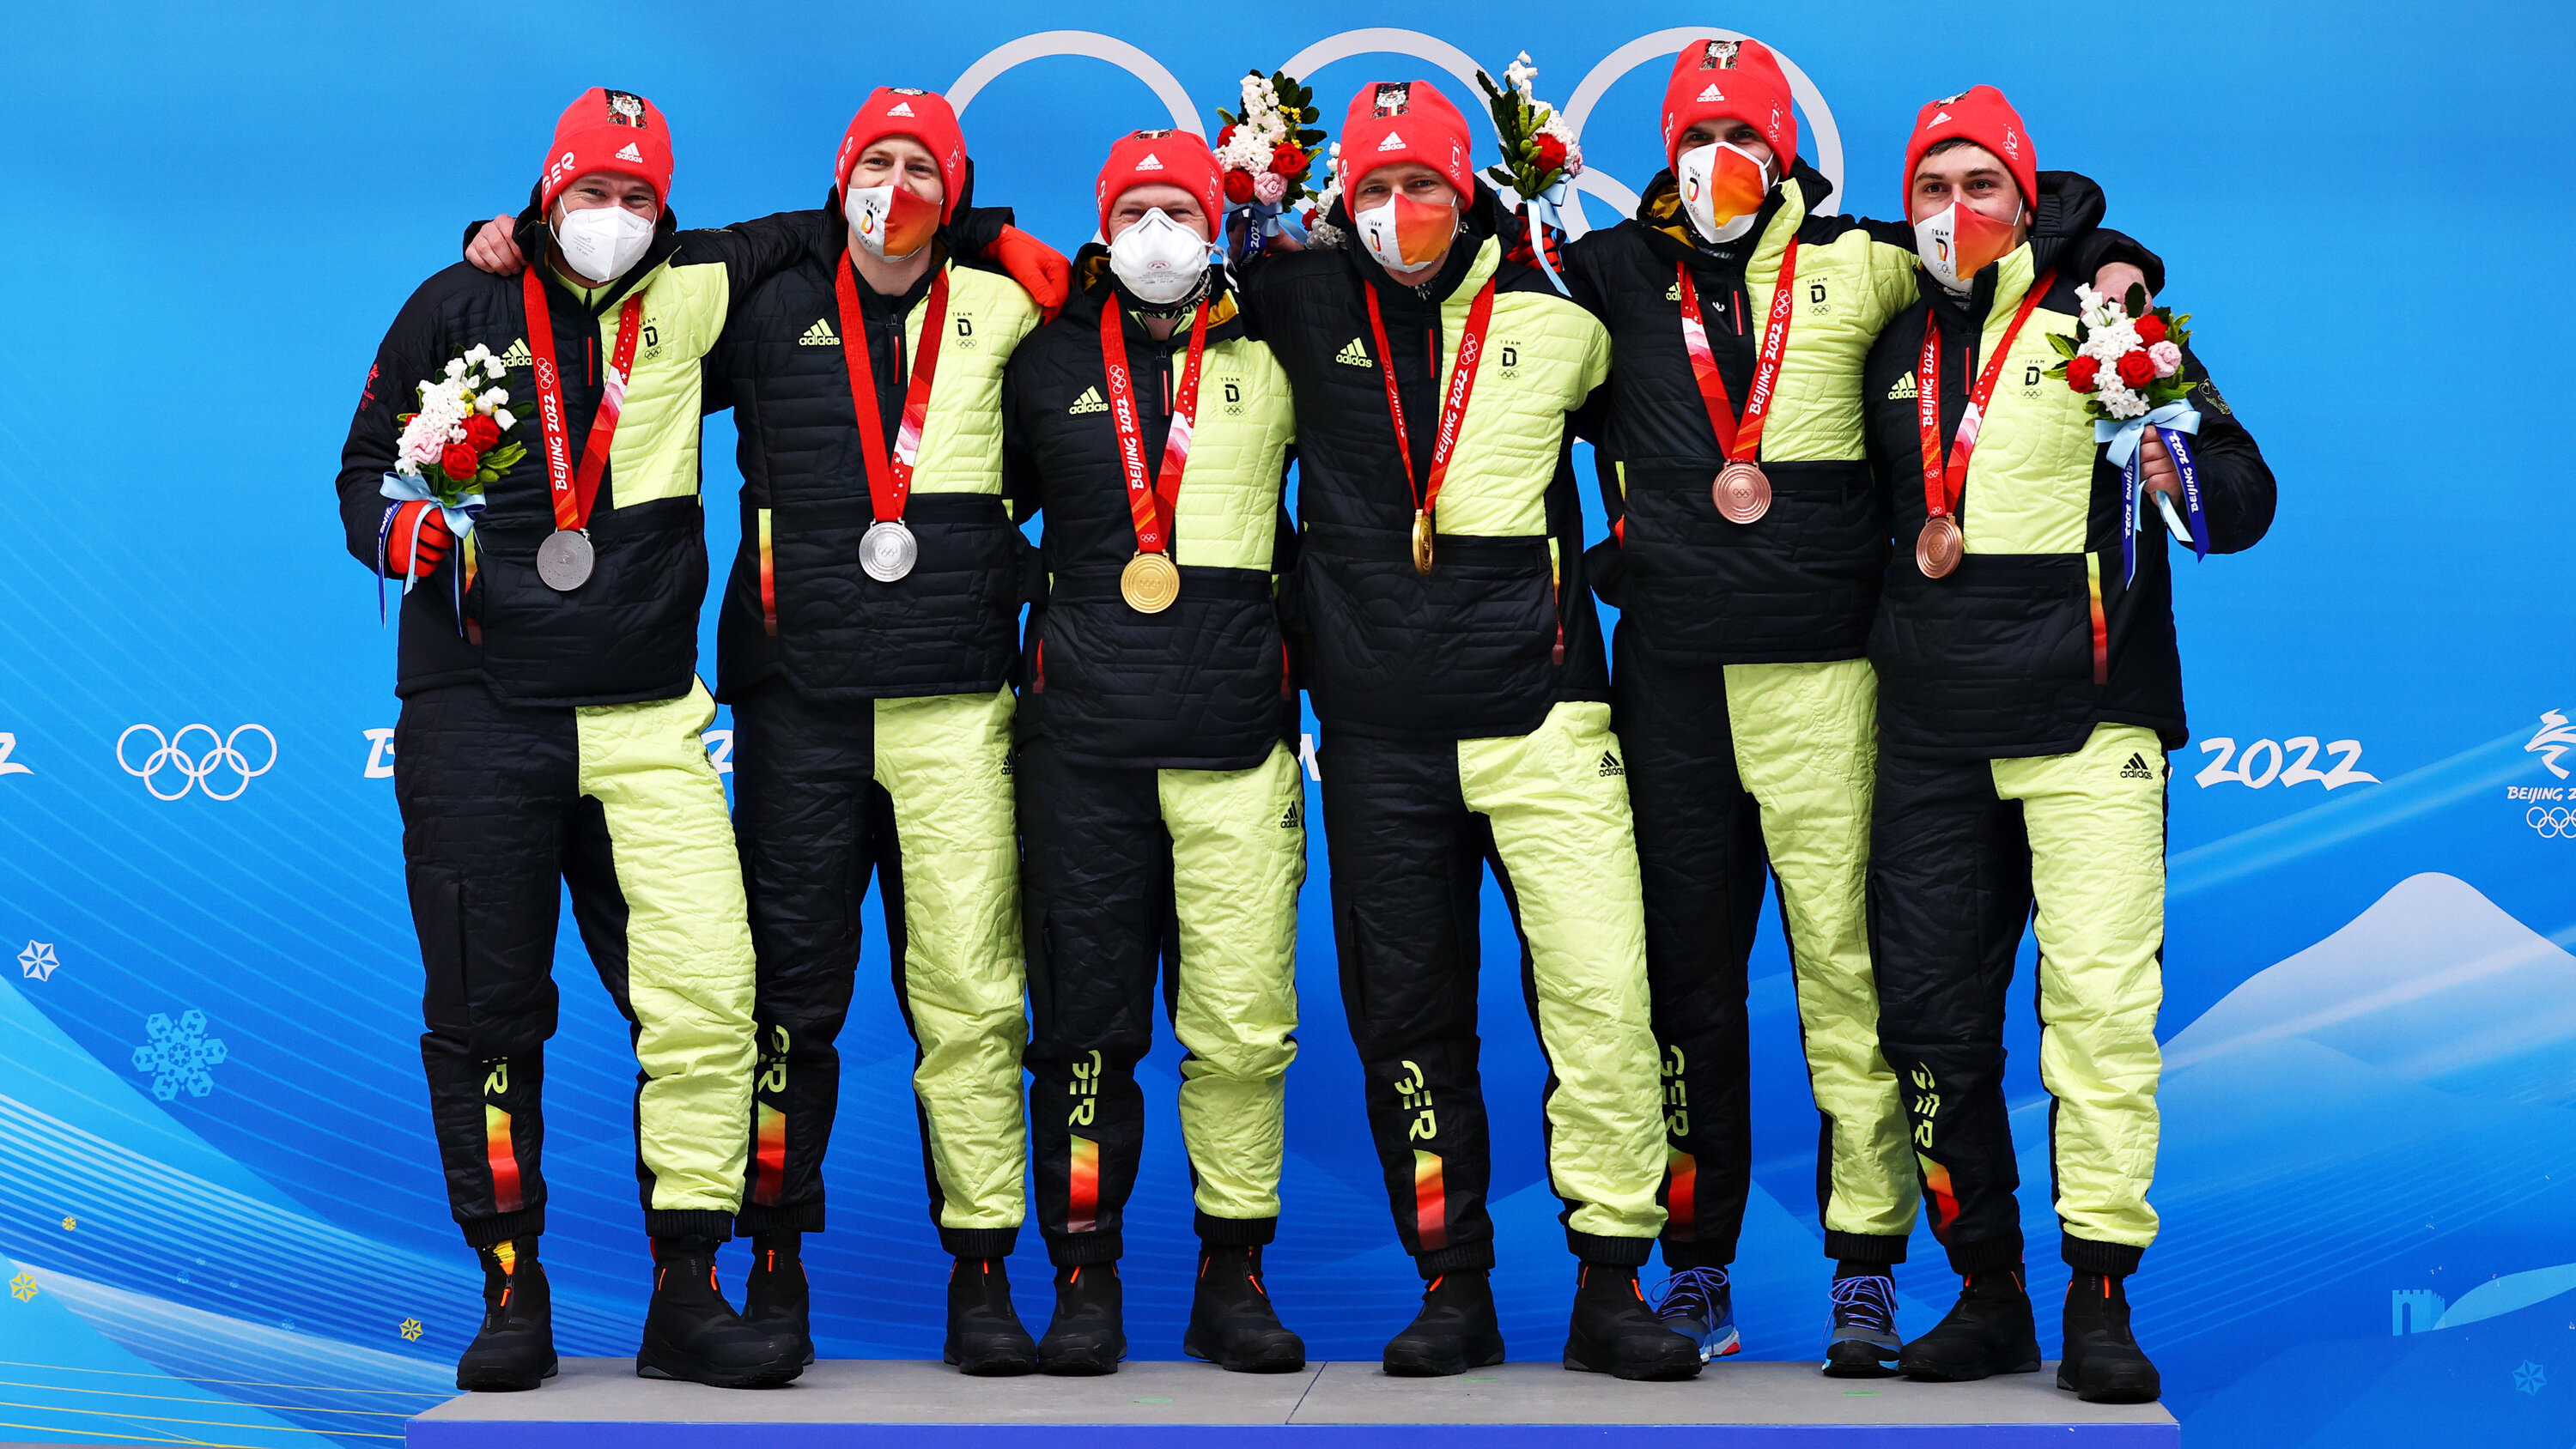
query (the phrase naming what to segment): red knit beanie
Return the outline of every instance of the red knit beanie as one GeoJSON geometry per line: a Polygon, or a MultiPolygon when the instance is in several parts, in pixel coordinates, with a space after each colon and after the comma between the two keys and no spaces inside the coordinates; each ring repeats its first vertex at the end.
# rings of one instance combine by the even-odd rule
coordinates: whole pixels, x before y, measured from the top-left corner
{"type": "Polygon", "coordinates": [[[661,112],[649,101],[637,94],[594,87],[583,93],[559,118],[541,175],[540,206],[549,210],[562,191],[581,175],[605,171],[635,177],[652,185],[659,200],[666,205],[675,163],[669,133],[661,112]]]}
{"type": "Polygon", "coordinates": [[[1168,184],[1187,190],[1198,201],[1211,231],[1221,227],[1225,204],[1220,168],[1205,139],[1185,130],[1136,130],[1113,144],[1097,181],[1097,212],[1102,235],[1106,237],[1108,220],[1117,198],[1134,187],[1147,184],[1168,184]]]}
{"type": "Polygon", "coordinates": [[[1706,120],[1730,119],[1746,123],[1759,131],[1775,155],[1775,175],[1785,175],[1798,149],[1798,131],[1792,108],[1792,89],[1774,54],[1759,41],[1705,39],[1688,42],[1677,57],[1664,95],[1662,127],[1668,165],[1677,164],[1683,134],[1693,125],[1706,120]]]}
{"type": "Polygon", "coordinates": [[[962,131],[952,108],[941,95],[919,89],[878,87],[854,116],[839,147],[833,179],[833,195],[839,198],[854,167],[868,146],[887,137],[902,136],[914,139],[931,152],[939,168],[944,189],[939,221],[946,223],[952,218],[965,184],[968,159],[962,131]]]}
{"type": "Polygon", "coordinates": [[[1451,184],[1463,199],[1473,196],[1475,184],[1468,125],[1456,107],[1426,80],[1394,83],[1372,83],[1361,88],[1351,102],[1340,137],[1339,168],[1343,195],[1352,196],[1368,173],[1386,164],[1411,161],[1432,168],[1451,184]]]}
{"type": "Polygon", "coordinates": [[[2025,206],[2036,206],[2036,157],[2021,118],[1998,89],[1982,84],[1959,94],[1930,102],[1922,108],[1907,147],[1901,190],[1907,215],[1911,214],[1913,176],[1922,159],[1933,146],[1952,139],[1966,139],[1999,157],[2020,189],[2025,206]]]}

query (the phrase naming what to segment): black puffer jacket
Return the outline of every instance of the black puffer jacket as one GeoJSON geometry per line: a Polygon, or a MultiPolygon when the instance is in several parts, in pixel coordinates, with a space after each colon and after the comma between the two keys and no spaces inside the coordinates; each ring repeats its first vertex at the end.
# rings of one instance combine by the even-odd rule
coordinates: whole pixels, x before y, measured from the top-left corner
{"type": "MultiPolygon", "coordinates": [[[[461,263],[432,276],[408,300],[381,344],[344,447],[336,488],[349,551],[373,568],[386,506],[379,484],[395,463],[402,416],[419,408],[416,386],[479,342],[501,356],[524,459],[485,490],[487,503],[474,534],[475,576],[460,619],[453,605],[463,565],[456,549],[402,601],[397,693],[406,696],[440,685],[483,680],[516,704],[594,705],[678,697],[692,686],[707,570],[697,480],[702,357],[714,345],[736,300],[787,261],[800,244],[794,227],[781,216],[720,231],[679,231],[666,210],[650,249],[627,274],[586,301],[543,270],[572,452],[577,461],[599,404],[622,301],[636,289],[645,295],[638,349],[618,429],[589,522],[596,570],[583,588],[558,594],[535,575],[536,547],[555,529],[519,277],[492,276],[461,263]]],[[[534,204],[519,220],[518,245],[530,258],[542,255],[548,241],[534,204]]]]}
{"type": "MultiPolygon", "coordinates": [[[[834,701],[992,691],[1008,680],[1015,656],[1020,609],[1031,594],[1031,549],[1017,528],[1001,483],[997,377],[1012,349],[1036,322],[1034,303],[998,269],[959,257],[977,251],[973,239],[948,235],[950,298],[923,444],[903,518],[919,544],[919,560],[906,578],[879,583],[859,567],[859,540],[874,521],[863,435],[853,408],[836,284],[848,237],[838,209],[792,213],[800,243],[793,264],[752,293],[708,360],[710,405],[736,409],[744,527],[719,619],[719,698],[728,701],[778,675],[806,698],[834,701]]],[[[935,267],[902,297],[882,297],[861,282],[857,288],[883,440],[890,449],[896,437],[935,267]]],[[[988,231],[1008,212],[971,213],[988,231]]]]}
{"type": "MultiPolygon", "coordinates": [[[[1911,228],[1825,213],[1833,183],[1802,161],[1770,195],[1748,234],[1724,246],[1694,244],[1669,170],[1653,179],[1632,219],[1574,241],[1565,250],[1572,292],[1609,328],[1615,354],[1610,406],[1600,445],[1604,500],[1615,534],[1593,549],[1592,576],[1636,646],[1667,661],[1707,664],[1838,660],[1862,655],[1887,557],[1887,520],[1867,468],[1859,378],[1870,344],[1917,296],[1911,228]],[[1783,362],[1758,453],[1774,499],[1764,518],[1739,526],[1717,515],[1709,486],[1723,462],[1680,328],[1677,268],[1688,267],[1727,398],[1740,421],[1790,238],[1799,244],[1783,362]]],[[[2135,261],[2159,287],[2161,264],[2118,232],[2088,232],[2074,261],[2086,279],[2106,261],[2135,261]]]]}
{"type": "MultiPolygon", "coordinates": [[[[1076,257],[1085,285],[1014,354],[1005,387],[1007,456],[1014,489],[1043,509],[1047,594],[1030,621],[1019,728],[1023,739],[1043,735],[1078,762],[1131,768],[1240,769],[1257,765],[1296,730],[1297,712],[1274,596],[1274,577],[1294,555],[1279,499],[1296,420],[1286,379],[1265,345],[1248,340],[1232,294],[1221,292],[1211,309],[1191,448],[1177,499],[1171,554],[1182,574],[1178,600],[1160,613],[1139,613],[1120,594],[1119,574],[1137,550],[1134,516],[1107,397],[1101,313],[1113,290],[1096,243],[1076,257]]],[[[1188,326],[1157,342],[1123,305],[1120,331],[1137,402],[1148,475],[1157,479],[1189,343],[1188,326]]]]}
{"type": "Polygon", "coordinates": [[[1306,673],[1317,717],[1332,727],[1387,737],[1444,739],[1513,736],[1538,728],[1555,702],[1608,698],[1598,621],[1582,571],[1580,508],[1571,464],[1572,414],[1587,407],[1608,373],[1609,343],[1599,324],[1533,268],[1503,260],[1492,194],[1480,185],[1461,236],[1433,281],[1418,289],[1395,282],[1357,245],[1263,259],[1249,271],[1244,292],[1254,334],[1272,347],[1294,390],[1299,436],[1298,512],[1302,549],[1290,600],[1290,623],[1312,640],[1306,673]],[[1486,346],[1436,515],[1435,568],[1417,573],[1410,545],[1415,499],[1397,446],[1366,297],[1375,287],[1402,397],[1416,475],[1427,487],[1444,383],[1472,302],[1489,277],[1498,291],[1486,346]]]}
{"type": "MultiPolygon", "coordinates": [[[[2069,267],[2105,209],[2100,190],[2072,173],[2045,173],[2029,242],[1976,276],[1965,298],[1924,279],[1922,299],[1888,328],[1870,354],[1866,375],[1872,467],[1890,502],[1897,544],[1868,644],[1880,685],[1882,750],[1909,756],[1968,759],[2066,754],[2080,748],[2098,722],[2155,728],[2169,750],[2185,743],[2187,730],[2171,599],[2172,541],[2151,502],[2141,505],[2135,580],[2124,580],[2121,533],[2126,490],[2077,394],[2045,372],[2059,361],[2045,334],[2075,332],[2082,274],[2069,267]],[[1940,325],[1941,453],[1948,454],[1977,373],[2035,281],[2055,267],[2057,275],[2007,355],[1981,426],[1958,514],[1967,553],[1947,578],[1924,577],[1912,546],[1928,515],[1918,407],[1920,357],[1927,318],[1940,325]]],[[[2185,349],[2200,424],[2194,447],[2213,553],[2237,552],[2261,540],[2273,517],[2276,484],[2257,447],[2198,360],[2185,349]]]]}

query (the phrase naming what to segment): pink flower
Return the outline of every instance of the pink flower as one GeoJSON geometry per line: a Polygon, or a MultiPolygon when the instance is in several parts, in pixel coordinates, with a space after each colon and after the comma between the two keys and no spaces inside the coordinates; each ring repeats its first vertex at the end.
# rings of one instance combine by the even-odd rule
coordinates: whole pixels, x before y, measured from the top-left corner
{"type": "Polygon", "coordinates": [[[1286,193],[1287,181],[1275,172],[1265,172],[1254,178],[1253,191],[1255,199],[1264,205],[1275,206],[1286,193]]]}
{"type": "Polygon", "coordinates": [[[2182,361],[2181,348],[2170,340],[2156,341],[2146,351],[2154,365],[2156,378],[2172,377],[2180,368],[2182,361]]]}

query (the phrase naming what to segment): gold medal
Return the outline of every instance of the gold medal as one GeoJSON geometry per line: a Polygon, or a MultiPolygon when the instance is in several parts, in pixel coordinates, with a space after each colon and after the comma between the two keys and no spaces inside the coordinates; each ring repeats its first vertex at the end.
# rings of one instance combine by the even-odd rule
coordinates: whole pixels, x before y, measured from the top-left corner
{"type": "Polygon", "coordinates": [[[1126,602],[1139,613],[1158,613],[1170,607],[1177,597],[1181,582],[1177,567],[1165,553],[1139,551],[1122,570],[1120,581],[1121,593],[1126,602]]]}
{"type": "Polygon", "coordinates": [[[1418,510],[1413,524],[1412,539],[1413,559],[1418,572],[1427,575],[1433,568],[1433,524],[1428,512],[1418,510]]]}
{"type": "Polygon", "coordinates": [[[1756,522],[1766,514],[1772,500],[1772,491],[1766,475],[1751,461],[1737,460],[1728,463],[1715,478],[1712,487],[1713,499],[1719,514],[1729,522],[1744,525],[1756,522]]]}
{"type": "Polygon", "coordinates": [[[1955,521],[1947,515],[1937,515],[1929,518],[1918,538],[1916,557],[1918,568],[1927,578],[1945,578],[1959,566],[1963,553],[1963,537],[1955,521]]]}

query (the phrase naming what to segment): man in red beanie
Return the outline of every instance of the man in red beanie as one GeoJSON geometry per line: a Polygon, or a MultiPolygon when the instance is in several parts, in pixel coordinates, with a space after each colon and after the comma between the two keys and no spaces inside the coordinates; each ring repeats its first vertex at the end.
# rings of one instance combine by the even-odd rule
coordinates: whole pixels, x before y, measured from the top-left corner
{"type": "Polygon", "coordinates": [[[1178,1101],[1200,1245],[1183,1352],[1240,1372],[1285,1372],[1304,1366],[1304,1343],[1281,1323],[1262,1283],[1262,1250],[1276,1236],[1284,1142],[1284,1073],[1294,1056],[1296,904],[1305,871],[1304,782],[1293,746],[1298,717],[1274,597],[1294,544],[1279,503],[1296,420],[1287,381],[1267,347],[1251,338],[1212,249],[1225,207],[1217,160],[1197,135],[1165,130],[1132,133],[1112,146],[1096,190],[1102,238],[1076,255],[1079,290],[1012,358],[1004,393],[1005,460],[1015,490],[1045,512],[1044,593],[1027,631],[1017,757],[1033,1040],[1027,1055],[1038,1217],[1055,1270],[1055,1315],[1038,1349],[1045,1373],[1112,1372],[1125,1351],[1119,1259],[1146,1127],[1134,1067],[1151,1046],[1159,997],[1185,1050],[1178,1101]]]}
{"type": "Polygon", "coordinates": [[[1037,1366],[1037,1347],[1015,1316],[1004,1266],[1025,1215],[1020,1053],[1026,1041],[1011,751],[1017,629],[1029,559],[1003,479],[1000,404],[1004,364],[1040,319],[1042,302],[983,257],[1033,243],[1007,225],[1008,212],[972,211],[972,164],[953,109],[935,92],[881,86],[858,108],[837,147],[823,207],[788,216],[801,242],[792,264],[741,300],[707,360],[712,410],[738,404],[743,533],[719,620],[719,699],[734,708],[735,819],[759,965],[759,1075],[748,1120],[749,1176],[736,1228],[754,1242],[745,1316],[812,1349],[802,1236],[826,1227],[825,1160],[841,1089],[836,1039],[852,1000],[868,880],[881,872],[903,1019],[913,1034],[930,1217],[951,1256],[944,1356],[970,1375],[1025,1374],[1037,1366]]]}
{"type": "Polygon", "coordinates": [[[1609,338],[1537,270],[1504,260],[1496,199],[1474,176],[1466,120],[1431,84],[1415,80],[1363,86],[1339,136],[1341,200],[1330,219],[1349,245],[1264,259],[1245,284],[1255,334],[1270,345],[1294,390],[1299,438],[1301,546],[1290,623],[1307,637],[1311,700],[1323,726],[1322,785],[1345,1006],[1366,1076],[1366,1101],[1400,1238],[1429,1286],[1418,1318],[1385,1347],[1388,1373],[1453,1375],[1503,1358],[1487,1273],[1494,1263],[1488,1132],[1477,1066],[1477,890],[1490,861],[1516,914],[1539,1038],[1553,1071],[1545,1110],[1550,1171],[1580,1270],[1564,1363],[1642,1380],[1688,1378],[1700,1368],[1693,1344],[1653,1320],[1635,1280],[1663,1222],[1661,1122],[1629,797],[1582,553],[1569,424],[1608,378],[1609,338]]]}
{"type": "MultiPolygon", "coordinates": [[[[1633,795],[1668,1152],[1660,1316],[1714,1359],[1739,1351],[1729,1278],[1752,1176],[1746,970],[1769,876],[1776,885],[1793,964],[1811,1090],[1822,1120],[1817,1178],[1825,1254],[1836,1261],[1824,1372],[1839,1376],[1889,1375],[1899,1351],[1891,1265],[1903,1260],[1918,1198],[1897,1081],[1880,1054],[1865,900],[1878,690],[1864,649],[1887,533],[1862,449],[1860,371],[1871,340],[1915,298],[1916,259],[1907,228],[1825,213],[1833,186],[1802,157],[1790,83],[1776,56],[1757,39],[1690,41],[1671,68],[1660,119],[1668,168],[1648,185],[1634,217],[1564,248],[1571,291],[1610,331],[1612,396],[1595,454],[1613,535],[1591,550],[1591,582],[1619,610],[1613,697],[1633,795]]],[[[2139,277],[2123,238],[2097,236],[2107,283],[2139,277]]]]}
{"type": "MultiPolygon", "coordinates": [[[[2187,740],[2164,529],[2128,496],[2121,426],[2095,427],[2082,392],[2047,374],[2084,311],[2095,327],[2123,327],[2079,284],[2104,199],[2083,177],[2037,170],[2028,131],[1999,92],[1984,86],[1924,106],[1907,151],[1906,195],[1928,281],[1872,348],[1863,376],[1870,454],[1897,542],[1868,644],[1881,686],[1879,771],[1870,891],[1882,1048],[1902,1087],[1931,1224],[1963,1286],[1941,1324],[1904,1346],[1901,1369],[1915,1379],[1966,1380],[2041,1367],[2025,1282],[2015,1154],[2002,1086],[2005,1001],[2026,927],[2037,932],[2041,1078],[2051,1094],[2052,1191],[2070,1269],[2058,1384],[2096,1402],[2153,1400],[2160,1376],[2133,1338],[2124,1285],[2158,1228],[2147,1198],[2156,1155],[2167,754],[2187,740]]],[[[2145,318],[2132,352],[2142,373],[2184,377],[2190,392],[2126,431],[2152,491],[2174,492],[2185,469],[2197,495],[2193,545],[2229,553],[2257,543],[2272,521],[2276,487],[2256,445],[2190,350],[2145,318]],[[2177,455],[2145,421],[2197,436],[2177,455]]]]}
{"type": "Polygon", "coordinates": [[[396,781],[410,894],[427,976],[422,1053],[453,1215],[485,1268],[485,1318],[457,1369],[461,1389],[531,1389],[556,1370],[547,1285],[537,1254],[548,1190],[542,1169],[544,1044],[556,1028],[555,947],[559,893],[568,886],[584,943],[634,1033],[639,1186],[656,1264],[636,1372],[728,1386],[777,1385],[802,1371],[801,1345],[744,1322],[719,1292],[713,1259],[742,1201],[754,1052],[754,954],[723,792],[700,737],[715,706],[693,670],[705,565],[698,493],[701,365],[737,300],[793,258],[802,240],[777,218],[725,232],[678,231],[668,203],[674,153],[662,114],[637,94],[593,88],[563,113],[515,237],[541,264],[507,280],[458,264],[420,286],[385,335],[345,446],[337,492],[352,554],[402,578],[396,781]]]}

